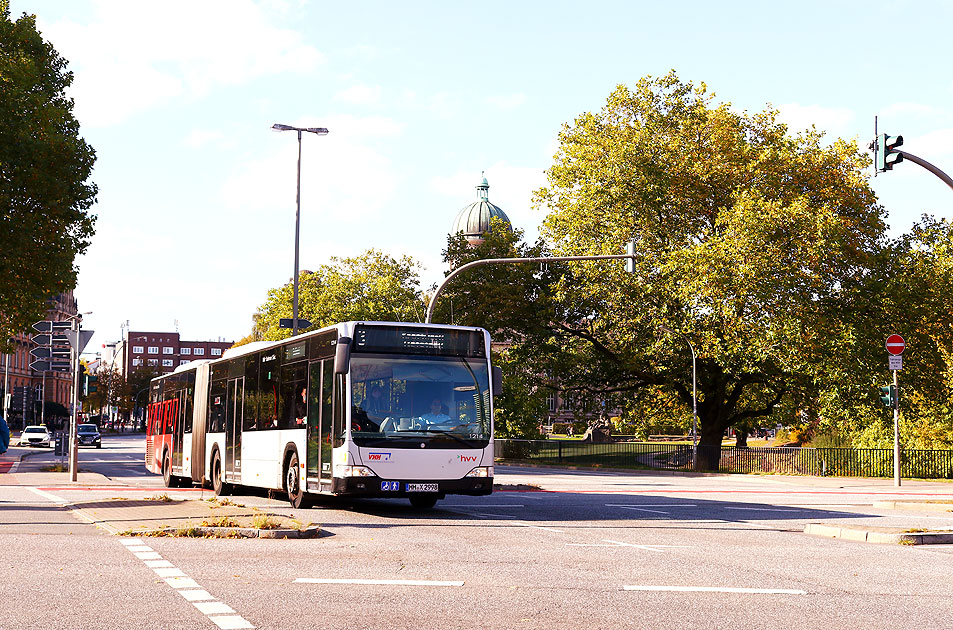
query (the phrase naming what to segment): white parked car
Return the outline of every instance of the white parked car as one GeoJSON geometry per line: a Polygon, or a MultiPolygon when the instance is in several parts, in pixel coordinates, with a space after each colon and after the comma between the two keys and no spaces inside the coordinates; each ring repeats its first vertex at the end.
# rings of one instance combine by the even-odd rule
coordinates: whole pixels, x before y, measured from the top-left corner
{"type": "Polygon", "coordinates": [[[52,437],[46,426],[40,425],[31,425],[24,428],[19,440],[19,446],[38,446],[51,447],[52,443],[52,437]]]}

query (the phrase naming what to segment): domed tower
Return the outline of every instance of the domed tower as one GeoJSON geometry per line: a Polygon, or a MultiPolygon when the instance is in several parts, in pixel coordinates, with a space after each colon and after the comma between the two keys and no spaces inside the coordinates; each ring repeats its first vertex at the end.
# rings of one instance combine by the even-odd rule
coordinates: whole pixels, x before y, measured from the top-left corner
{"type": "Polygon", "coordinates": [[[476,246],[484,242],[483,235],[491,230],[491,217],[497,217],[504,221],[508,229],[512,229],[511,222],[502,209],[488,201],[488,193],[489,185],[484,175],[481,183],[476,186],[478,199],[460,210],[455,219],[450,234],[462,233],[471,246],[476,246]]]}

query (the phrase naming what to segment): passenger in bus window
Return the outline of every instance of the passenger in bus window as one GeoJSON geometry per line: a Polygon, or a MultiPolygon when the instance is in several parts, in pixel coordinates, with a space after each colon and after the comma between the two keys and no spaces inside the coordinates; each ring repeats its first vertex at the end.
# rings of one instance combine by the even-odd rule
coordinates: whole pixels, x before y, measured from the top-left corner
{"type": "Polygon", "coordinates": [[[386,399],[384,399],[382,387],[376,385],[371,387],[369,395],[362,404],[362,408],[370,415],[380,417],[386,416],[389,410],[386,399]]]}
{"type": "Polygon", "coordinates": [[[303,426],[307,420],[307,390],[306,386],[302,386],[300,390],[300,396],[296,399],[294,407],[295,411],[295,424],[298,426],[303,426]]]}

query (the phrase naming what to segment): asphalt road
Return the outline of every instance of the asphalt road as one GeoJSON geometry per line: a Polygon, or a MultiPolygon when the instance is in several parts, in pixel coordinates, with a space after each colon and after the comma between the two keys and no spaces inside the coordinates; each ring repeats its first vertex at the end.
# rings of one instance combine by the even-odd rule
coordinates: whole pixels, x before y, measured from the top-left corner
{"type": "MultiPolygon", "coordinates": [[[[868,544],[808,536],[802,530],[810,522],[867,524],[875,526],[953,528],[953,519],[941,514],[874,509],[874,501],[901,499],[953,499],[953,483],[907,481],[897,490],[890,480],[606,473],[499,467],[496,480],[505,489],[486,498],[449,497],[432,510],[420,512],[403,500],[325,501],[316,509],[297,511],[263,494],[244,494],[233,499],[320,524],[326,534],[314,540],[250,540],[142,538],[140,546],[75,519],[63,503],[91,498],[142,497],[162,492],[161,479],[142,470],[142,436],[108,436],[103,449],[80,451],[81,468],[108,475],[107,485],[92,486],[50,481],[37,472],[52,453],[35,454],[19,465],[16,485],[0,485],[0,539],[4,579],[0,581],[0,625],[4,628],[500,628],[818,628],[953,628],[952,545],[910,546],[868,544]],[[174,590],[162,575],[179,575],[196,583],[193,589],[174,590]],[[182,593],[203,590],[215,603],[189,602],[182,593]],[[546,491],[506,491],[518,484],[536,485],[546,491]]],[[[187,490],[175,496],[203,497],[199,490],[187,490]]]]}

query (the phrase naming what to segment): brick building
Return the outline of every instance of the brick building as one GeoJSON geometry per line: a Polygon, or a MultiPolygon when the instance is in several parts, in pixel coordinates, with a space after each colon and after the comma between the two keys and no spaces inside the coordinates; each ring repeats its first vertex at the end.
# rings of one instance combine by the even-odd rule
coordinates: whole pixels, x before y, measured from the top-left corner
{"type": "Polygon", "coordinates": [[[181,340],[178,332],[152,332],[128,331],[124,339],[117,344],[114,350],[115,354],[108,360],[104,360],[105,364],[114,363],[123,374],[128,374],[139,367],[148,366],[155,368],[164,374],[172,372],[178,366],[193,360],[220,358],[223,352],[234,344],[234,341],[195,341],[181,340]]]}
{"type": "MultiPolygon", "coordinates": [[[[38,372],[28,367],[35,358],[29,353],[35,346],[31,339],[35,331],[29,330],[14,336],[14,350],[8,355],[0,355],[0,394],[8,392],[12,394],[6,418],[11,427],[21,428],[26,424],[45,422],[58,427],[57,418],[47,417],[46,408],[41,408],[41,401],[57,403],[68,410],[72,404],[71,375],[67,372],[38,372]]],[[[58,295],[48,300],[47,320],[62,321],[76,316],[78,312],[73,292],[69,291],[58,295]]],[[[0,413],[3,399],[0,395],[0,413]]]]}

